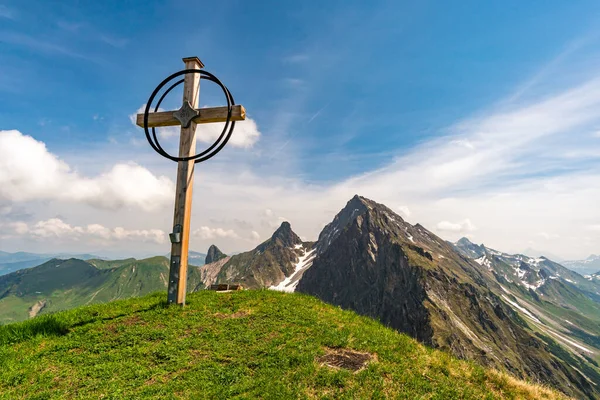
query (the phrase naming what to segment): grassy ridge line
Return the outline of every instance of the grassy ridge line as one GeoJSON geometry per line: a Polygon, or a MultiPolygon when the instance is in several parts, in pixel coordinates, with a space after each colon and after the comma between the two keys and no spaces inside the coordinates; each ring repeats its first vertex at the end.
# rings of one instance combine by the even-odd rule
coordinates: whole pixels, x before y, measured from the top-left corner
{"type": "Polygon", "coordinates": [[[166,307],[160,294],[106,304],[89,306],[0,327],[0,398],[102,398],[106,399],[145,398],[316,398],[494,399],[559,399],[560,395],[541,386],[525,383],[493,370],[487,370],[472,363],[458,360],[445,353],[422,346],[411,338],[384,327],[376,321],[323,303],[309,296],[261,290],[223,294],[207,291],[190,294],[186,308],[166,307]],[[329,348],[349,348],[375,354],[378,360],[357,373],[320,366],[314,361],[329,348]]]}

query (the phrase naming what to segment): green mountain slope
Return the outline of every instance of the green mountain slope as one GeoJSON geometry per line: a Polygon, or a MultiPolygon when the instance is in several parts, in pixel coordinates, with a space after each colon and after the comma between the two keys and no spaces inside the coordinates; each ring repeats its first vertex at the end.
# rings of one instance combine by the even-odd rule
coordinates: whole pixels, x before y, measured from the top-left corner
{"type": "MultiPolygon", "coordinates": [[[[37,267],[22,270],[0,277],[0,324],[19,321],[38,315],[72,308],[88,304],[105,302],[145,295],[153,292],[166,290],[169,270],[169,260],[164,257],[153,257],[142,260],[131,259],[115,261],[90,260],[86,261],[76,259],[62,260],[53,259],[37,267]]],[[[188,271],[188,291],[203,288],[200,277],[200,270],[196,267],[190,267],[188,271]]]]}
{"type": "Polygon", "coordinates": [[[470,399],[559,399],[561,395],[539,386],[525,383],[491,369],[485,369],[472,363],[458,360],[443,352],[425,347],[413,339],[385,327],[373,320],[323,303],[309,296],[268,291],[246,291],[228,294],[204,291],[189,295],[186,308],[164,306],[164,294],[87,307],[37,318],[23,323],[0,327],[0,398],[207,398],[211,399],[240,398],[337,398],[470,399]],[[360,367],[363,360],[369,358],[369,362],[355,373],[339,366],[360,367]],[[353,360],[349,351],[359,352],[353,360]]]}

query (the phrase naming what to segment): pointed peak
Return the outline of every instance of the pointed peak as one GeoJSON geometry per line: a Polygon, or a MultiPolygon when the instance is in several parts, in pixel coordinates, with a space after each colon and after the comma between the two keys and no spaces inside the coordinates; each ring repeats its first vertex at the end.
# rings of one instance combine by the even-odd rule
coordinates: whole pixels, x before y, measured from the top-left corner
{"type": "Polygon", "coordinates": [[[377,204],[374,202],[364,197],[360,196],[356,194],[347,202],[345,206],[338,214],[352,213],[356,215],[357,212],[362,214],[362,213],[370,208],[372,208],[377,204]]]}
{"type": "Polygon", "coordinates": [[[283,221],[279,227],[275,232],[275,233],[280,232],[287,232],[292,231],[291,226],[291,224],[287,221],[283,221]]]}
{"type": "Polygon", "coordinates": [[[463,245],[473,245],[474,243],[470,241],[467,237],[463,237],[457,241],[456,244],[463,245]]]}
{"type": "Polygon", "coordinates": [[[272,235],[271,240],[281,242],[281,244],[287,247],[291,247],[302,242],[300,238],[293,231],[289,222],[283,221],[279,227],[272,235]]]}
{"type": "Polygon", "coordinates": [[[380,204],[366,197],[356,194],[349,200],[348,204],[352,203],[353,204],[361,204],[367,207],[375,207],[379,205],[380,204]]]}
{"type": "Polygon", "coordinates": [[[209,264],[219,260],[226,257],[226,255],[220,251],[220,249],[214,244],[209,247],[205,260],[205,264],[209,264]]]}

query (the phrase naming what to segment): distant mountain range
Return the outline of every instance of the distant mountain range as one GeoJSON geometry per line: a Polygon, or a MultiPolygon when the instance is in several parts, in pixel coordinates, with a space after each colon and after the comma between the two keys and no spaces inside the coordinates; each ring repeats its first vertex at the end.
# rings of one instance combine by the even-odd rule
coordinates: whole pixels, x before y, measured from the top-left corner
{"type": "MultiPolygon", "coordinates": [[[[504,253],[464,238],[455,243],[446,242],[419,224],[411,225],[386,206],[355,195],[321,232],[316,242],[302,241],[286,221],[271,236],[253,250],[229,256],[212,245],[206,255],[207,264],[189,268],[188,291],[196,291],[215,283],[238,283],[249,289],[265,288],[310,294],[324,301],[376,319],[429,345],[488,366],[507,371],[518,377],[548,384],[575,398],[600,398],[600,274],[585,277],[546,258],[504,253]]],[[[19,271],[0,277],[0,321],[7,322],[78,305],[109,301],[166,289],[169,260],[163,256],[142,260],[51,260],[37,267],[19,271]]]]}
{"type": "MultiPolygon", "coordinates": [[[[0,251],[0,276],[22,269],[28,268],[40,265],[52,259],[67,259],[74,258],[82,260],[99,259],[109,259],[106,257],[102,257],[97,255],[84,253],[80,254],[76,253],[48,253],[12,252],[14,253],[0,251]]],[[[189,264],[196,266],[204,265],[206,254],[194,251],[189,251],[189,264]]],[[[165,256],[170,259],[170,252],[165,256]]]]}
{"type": "Polygon", "coordinates": [[[43,254],[24,252],[16,252],[12,253],[0,251],[0,276],[14,271],[39,265],[53,258],[60,258],[65,259],[72,258],[76,258],[84,260],[96,258],[101,258],[91,254],[75,254],[63,253],[43,254]]]}
{"type": "MultiPolygon", "coordinates": [[[[190,265],[199,266],[204,265],[206,256],[206,254],[194,251],[189,251],[188,254],[188,262],[190,265]]],[[[165,255],[166,258],[170,259],[170,253],[169,253],[165,255]]]]}
{"type": "Polygon", "coordinates": [[[577,272],[584,275],[591,275],[600,272],[600,255],[591,255],[584,260],[566,261],[560,263],[568,268],[577,272]]]}

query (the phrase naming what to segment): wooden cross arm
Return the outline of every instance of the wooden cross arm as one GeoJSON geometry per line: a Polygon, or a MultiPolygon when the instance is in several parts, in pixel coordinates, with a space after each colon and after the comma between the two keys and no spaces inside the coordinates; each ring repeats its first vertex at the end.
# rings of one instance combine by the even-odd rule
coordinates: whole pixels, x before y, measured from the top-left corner
{"type": "MultiPolygon", "coordinates": [[[[200,115],[192,120],[197,124],[220,122],[226,122],[228,110],[227,106],[220,107],[206,108],[197,109],[200,115]]],[[[181,124],[180,121],[173,116],[174,111],[163,111],[163,112],[148,113],[148,127],[157,127],[176,126],[181,124]]],[[[232,108],[231,121],[240,121],[245,120],[246,114],[245,108],[241,105],[234,105],[232,108]]],[[[144,125],[144,113],[140,114],[137,114],[136,125],[143,127],[144,125]]]]}

